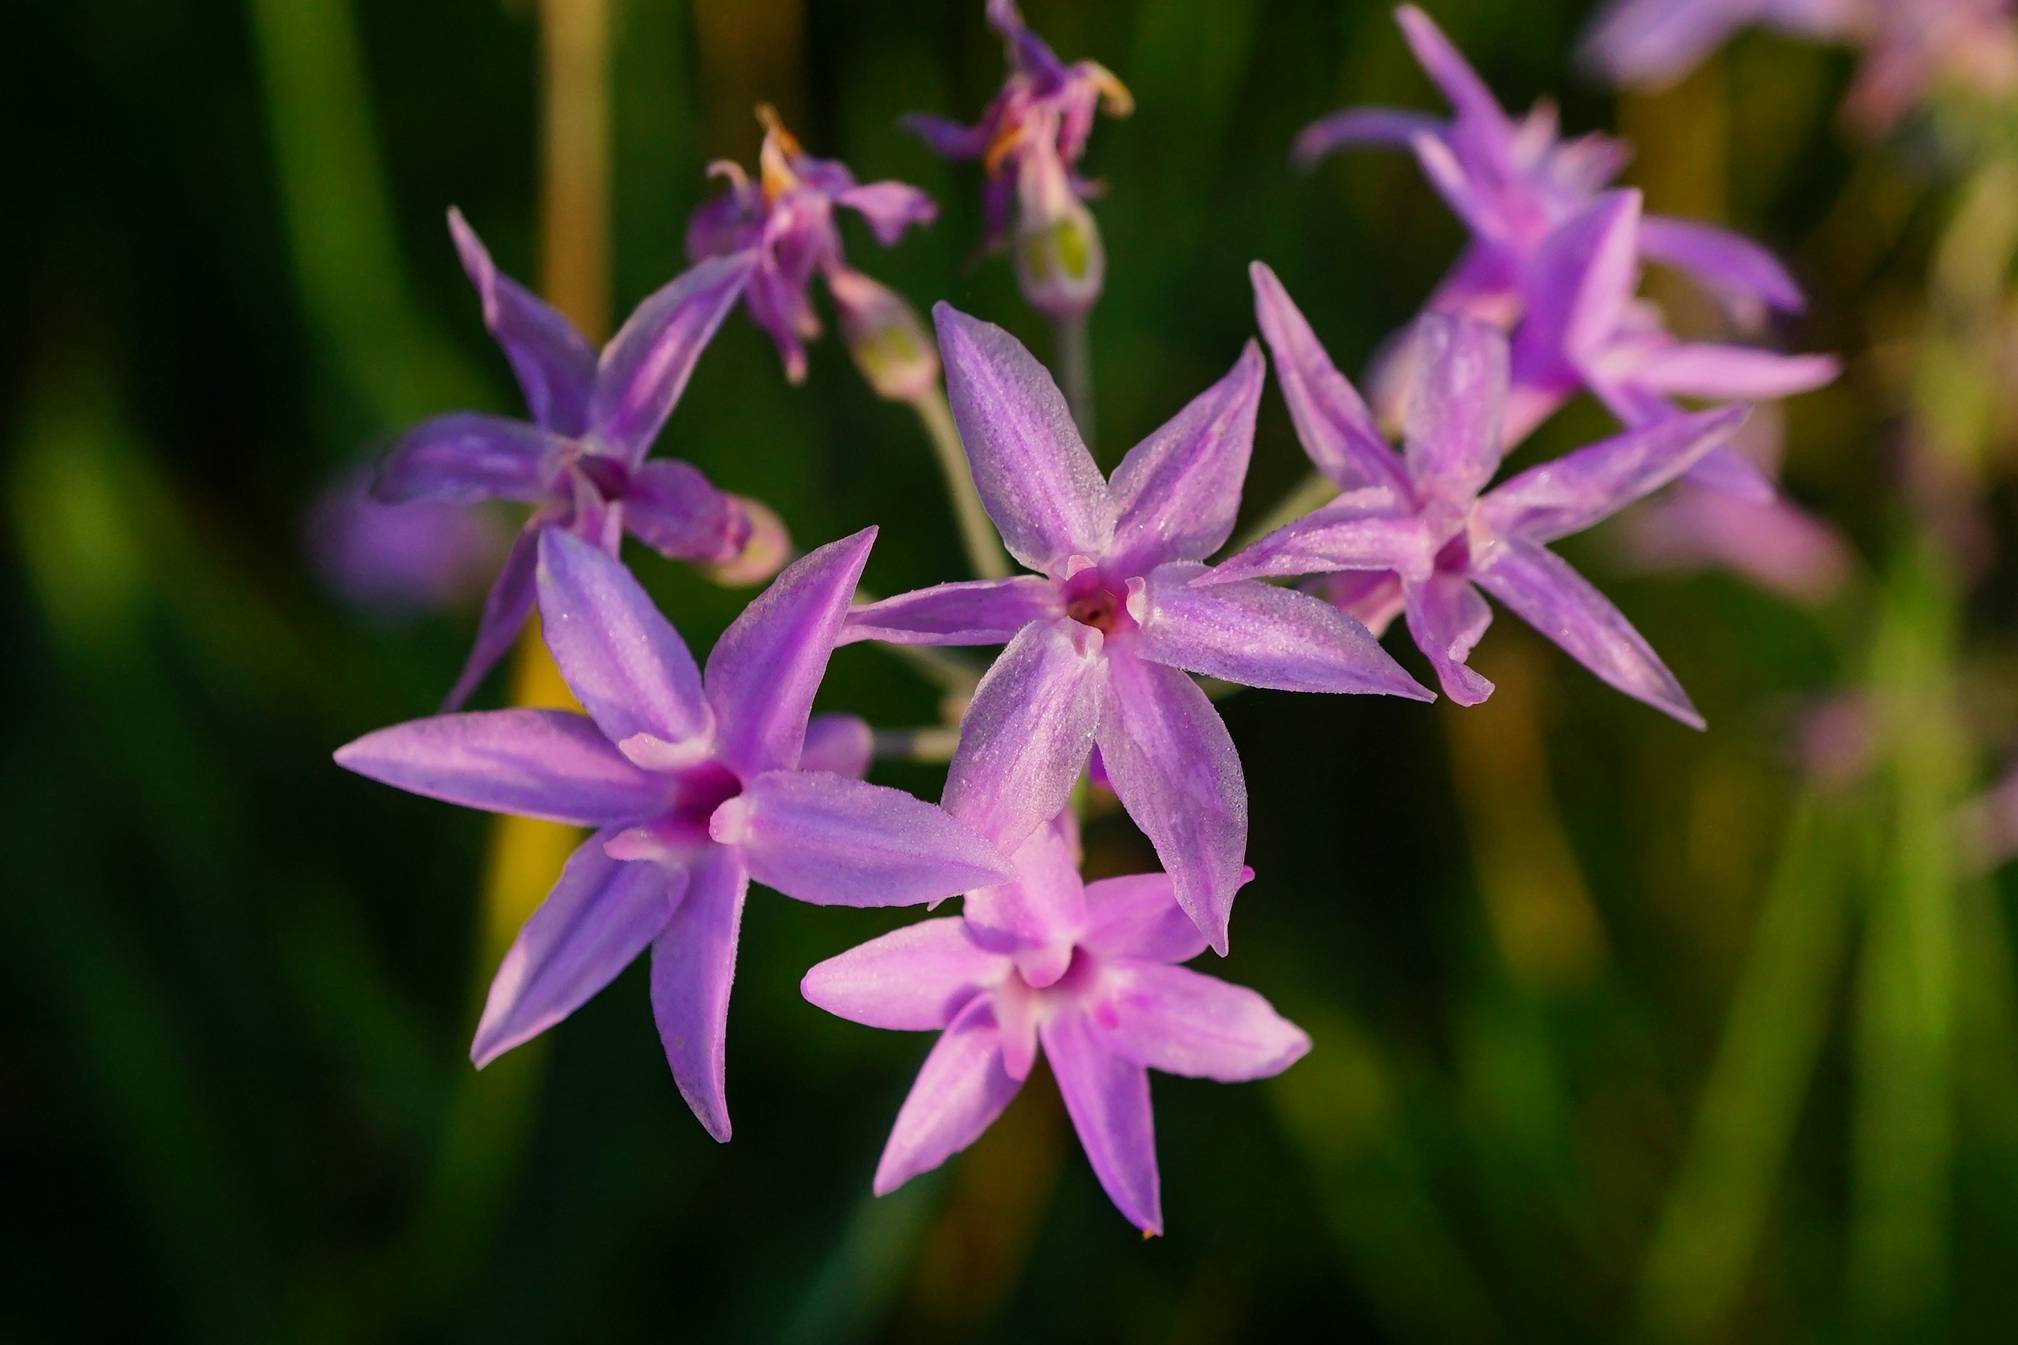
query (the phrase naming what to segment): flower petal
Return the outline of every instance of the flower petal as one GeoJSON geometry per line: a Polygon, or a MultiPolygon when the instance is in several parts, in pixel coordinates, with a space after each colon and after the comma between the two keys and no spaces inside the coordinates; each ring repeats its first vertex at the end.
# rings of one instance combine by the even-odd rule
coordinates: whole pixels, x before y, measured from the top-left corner
{"type": "Polygon", "coordinates": [[[980,497],[1011,555],[1030,569],[1052,571],[1072,555],[1104,556],[1112,539],[1115,513],[1107,486],[1072,421],[1066,402],[1048,373],[1015,338],[1001,328],[966,315],[941,302],[934,309],[950,402],[980,497]]]}
{"type": "Polygon", "coordinates": [[[1359,107],[1344,110],[1313,122],[1299,133],[1292,151],[1292,160],[1297,166],[1308,169],[1336,150],[1360,145],[1399,149],[1407,147],[1417,134],[1436,134],[1443,126],[1442,120],[1425,114],[1385,107],[1359,107]]]}
{"type": "Polygon", "coordinates": [[[1502,456],[1501,424],[1508,388],[1508,346],[1498,329],[1471,319],[1432,313],[1423,315],[1415,325],[1415,377],[1406,415],[1406,460],[1417,487],[1456,501],[1468,501],[1493,477],[1502,456]]]}
{"type": "Polygon", "coordinates": [[[1584,530],[1672,481],[1733,435],[1749,414],[1747,407],[1732,408],[1672,417],[1590,445],[1523,472],[1492,490],[1481,502],[1480,515],[1495,532],[1543,543],[1584,530]]]}
{"type": "Polygon", "coordinates": [[[1459,120],[1474,123],[1479,131],[1497,131],[1511,138],[1512,125],[1484,82],[1430,17],[1414,5],[1403,5],[1394,14],[1419,65],[1443,93],[1459,120]]]}
{"type": "Polygon", "coordinates": [[[1722,343],[1694,342],[1677,344],[1644,361],[1631,372],[1632,381],[1641,388],[1663,395],[1742,401],[1770,400],[1810,391],[1832,382],[1840,372],[1840,364],[1832,355],[1794,354],[1722,343]]]}
{"type": "Polygon", "coordinates": [[[470,502],[498,499],[532,502],[547,496],[547,483],[567,442],[553,433],[523,421],[477,413],[459,412],[428,418],[406,431],[380,466],[371,493],[385,504],[422,500],[470,502]]]}
{"type": "Polygon", "coordinates": [[[1091,750],[1102,701],[1105,672],[1098,632],[1063,619],[1026,626],[1007,646],[978,685],[963,717],[959,744],[950,766],[943,797],[944,807],[1008,852],[1063,809],[1091,750]]]}
{"type": "Polygon", "coordinates": [[[579,436],[587,428],[587,411],[597,361],[594,353],[568,320],[515,281],[498,271],[481,241],[457,208],[450,208],[447,222],[464,269],[480,299],[485,325],[504,352],[521,387],[534,420],[543,427],[569,437],[579,436]]]}
{"type": "Polygon", "coordinates": [[[1222,720],[1202,691],[1182,672],[1119,651],[1107,657],[1109,687],[1097,740],[1110,781],[1128,814],[1149,838],[1184,910],[1221,954],[1225,954],[1231,902],[1240,885],[1247,834],[1247,801],[1239,759],[1222,720]]]}
{"type": "Polygon", "coordinates": [[[963,901],[963,915],[988,946],[1012,951],[1031,986],[1041,989],[1057,981],[1071,960],[1074,942],[1085,925],[1086,912],[1077,834],[1069,813],[1033,831],[1013,855],[1014,876],[1008,881],[967,893],[963,901]]]}
{"type": "Polygon", "coordinates": [[[849,604],[878,530],[872,527],[821,547],[790,566],[728,627],[709,655],[704,678],[706,694],[715,713],[721,757],[744,776],[797,763],[814,696],[824,674],[849,604]]]}
{"type": "Polygon", "coordinates": [[[1203,573],[1195,580],[1199,587],[1267,577],[1286,577],[1346,570],[1391,571],[1413,575],[1426,574],[1434,560],[1434,541],[1418,515],[1391,488],[1365,487],[1341,495],[1306,516],[1275,530],[1203,573]]]}
{"type": "Polygon", "coordinates": [[[1404,493],[1408,491],[1399,460],[1380,434],[1363,399],[1334,364],[1272,270],[1259,261],[1250,265],[1258,325],[1270,350],[1280,388],[1305,451],[1321,472],[1345,491],[1364,486],[1387,486],[1404,493]]]}
{"type": "Polygon", "coordinates": [[[920,189],[898,181],[888,180],[859,185],[842,192],[835,198],[836,204],[857,211],[864,219],[879,243],[888,247],[897,242],[909,227],[927,225],[936,218],[937,208],[931,197],[920,189]]]}
{"type": "Polygon", "coordinates": [[[1469,582],[1461,577],[1437,575],[1424,582],[1403,585],[1404,614],[1412,639],[1430,662],[1446,697],[1462,707],[1480,704],[1491,695],[1494,684],[1466,666],[1466,659],[1491,621],[1491,610],[1469,582]]]}
{"type": "Polygon", "coordinates": [[[1296,691],[1397,695],[1420,700],[1435,699],[1397,664],[1360,623],[1318,598],[1293,590],[1249,581],[1193,587],[1187,581],[1201,572],[1197,566],[1174,564],[1158,568],[1149,578],[1149,611],[1142,630],[1141,657],[1160,664],[1257,687],[1296,691]]]}
{"type": "Polygon", "coordinates": [[[934,1030],[948,1027],[962,1008],[986,986],[1000,980],[1009,968],[1008,958],[979,946],[970,936],[962,916],[924,920],[887,933],[813,966],[802,979],[801,990],[807,1001],[836,1016],[871,1027],[892,1030],[934,1030]]]}
{"type": "Polygon", "coordinates": [[[1118,518],[1110,561],[1120,573],[1138,574],[1169,559],[1201,560],[1224,544],[1233,531],[1252,447],[1255,420],[1264,378],[1264,366],[1258,347],[1249,340],[1231,371],[1128,453],[1112,476],[1111,491],[1118,518]]]}
{"type": "Polygon", "coordinates": [[[679,398],[702,351],[747,285],[755,257],[750,252],[699,262],[642,302],[600,355],[589,419],[596,434],[634,465],[641,463],[679,398]]]}
{"type": "Polygon", "coordinates": [[[1002,881],[1014,870],[983,838],[939,808],[898,790],[824,772],[770,771],[752,778],[742,794],[720,805],[710,821],[710,834],[718,843],[738,847],[753,878],[793,898],[815,904],[888,907],[937,900],[1002,881]]]}
{"type": "Polygon", "coordinates": [[[670,922],[652,943],[650,990],[656,1026],[679,1091],[711,1137],[726,1143],[732,1134],[725,1096],[726,1021],[735,967],[740,920],[749,879],[737,855],[722,847],[710,847],[690,869],[687,889],[670,922]]]}
{"type": "Polygon", "coordinates": [[[1639,248],[1643,257],[1669,264],[1708,286],[1741,297],[1754,298],[1775,309],[1791,313],[1802,312],[1806,303],[1796,280],[1769,250],[1731,231],[1691,221],[1650,214],[1641,220],[1639,248]]]}
{"type": "MultiPolygon", "coordinates": [[[[1079,942],[1087,949],[1111,957],[1124,957],[1153,962],[1172,963],[1187,961],[1205,951],[1209,943],[1177,903],[1171,879],[1164,873],[1144,873],[1100,880],[1086,885],[1087,927],[1079,942]]],[[[1253,879],[1252,869],[1242,869],[1241,885],[1253,879]]]]}
{"type": "Polygon", "coordinates": [[[1503,539],[1475,575],[1478,584],[1608,684],[1696,729],[1705,725],[1675,677],[1617,609],[1564,561],[1541,546],[1518,539],[1503,539]]]}
{"type": "Polygon", "coordinates": [[[1651,88],[1662,87],[1689,70],[1756,15],[1758,7],[1712,0],[1616,0],[1600,14],[1583,47],[1583,58],[1613,82],[1651,88]]]}
{"type": "Polygon", "coordinates": [[[1164,1073],[1238,1083],[1277,1075],[1311,1049],[1307,1034],[1284,1018],[1257,992],[1182,967],[1126,961],[1109,965],[1103,987],[1108,993],[1088,1018],[1093,1037],[1113,1053],[1164,1073]]]}
{"type": "Polygon", "coordinates": [[[1098,1180],[1117,1208],[1132,1224],[1153,1235],[1161,1232],[1160,1197],[1148,1079],[1145,1067],[1108,1050],[1077,1011],[1054,1014],[1039,1025],[1040,1039],[1073,1125],[1098,1180]]]}
{"type": "Polygon", "coordinates": [[[808,722],[799,764],[801,770],[828,772],[856,779],[864,777],[873,759],[873,736],[869,725],[860,717],[842,713],[812,715],[808,722]]]}
{"type": "Polygon", "coordinates": [[[628,966],[668,925],[688,881],[685,872],[650,863],[624,863],[608,858],[603,845],[612,833],[602,831],[574,850],[552,890],[520,930],[494,976],[470,1052],[479,1069],[504,1052],[536,1036],[583,1005],[628,966]]]}
{"type": "Polygon", "coordinates": [[[1594,354],[1616,332],[1637,284],[1641,195],[1634,189],[1604,192],[1554,231],[1538,250],[1533,263],[1526,312],[1513,337],[1512,372],[1516,383],[1548,382],[1565,362],[1572,364],[1594,354]]]}
{"type": "Polygon", "coordinates": [[[547,528],[537,515],[514,541],[497,576],[486,596],[475,641],[458,678],[445,699],[441,709],[451,712],[462,705],[518,638],[534,605],[536,594],[535,574],[539,537],[547,528]]]}
{"type": "Polygon", "coordinates": [[[517,708],[437,716],[393,726],[365,735],[335,752],[336,763],[361,775],[416,794],[472,808],[590,826],[602,826],[642,819],[662,807],[665,792],[661,780],[631,764],[585,716],[560,710],[517,708]]]}
{"type": "Polygon", "coordinates": [[[631,474],[622,498],[623,524],[632,535],[668,559],[707,565],[723,565],[740,555],[752,527],[745,510],[690,463],[662,458],[646,462],[631,474]]]}
{"type": "Polygon", "coordinates": [[[1062,617],[1064,608],[1056,583],[1042,576],[1026,575],[1008,578],[945,583],[850,609],[840,640],[843,644],[872,639],[894,644],[968,645],[1008,643],[1026,624],[1062,617]]]}
{"type": "Polygon", "coordinates": [[[873,1189],[878,1196],[890,1193],[918,1174],[932,1170],[974,1142],[1003,1111],[1022,1086],[1005,1069],[995,1018],[987,995],[974,997],[949,1025],[928,1056],[897,1117],[875,1173],[873,1189]]]}
{"type": "Polygon", "coordinates": [[[540,544],[538,585],[544,637],[565,682],[609,740],[617,744],[642,733],[672,744],[706,736],[713,722],[702,688],[700,673],[685,644],[622,562],[589,543],[558,529],[547,529],[540,544]]]}

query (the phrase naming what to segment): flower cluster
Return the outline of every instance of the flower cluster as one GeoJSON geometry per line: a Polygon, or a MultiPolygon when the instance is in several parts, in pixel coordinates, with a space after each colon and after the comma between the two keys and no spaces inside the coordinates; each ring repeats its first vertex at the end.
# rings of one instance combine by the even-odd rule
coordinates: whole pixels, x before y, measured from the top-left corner
{"type": "MultiPolygon", "coordinates": [[[[1607,188],[1624,155],[1612,140],[1561,141],[1546,110],[1510,119],[1424,15],[1401,10],[1403,31],[1454,107],[1450,121],[1391,111],[1346,112],[1305,134],[1303,157],[1361,140],[1406,145],[1475,235],[1465,257],[1392,351],[1381,380],[1404,432],[1399,453],[1267,266],[1252,267],[1257,325],[1304,450],[1336,499],[1213,560],[1233,537],[1268,367],[1258,343],[1102,475],[1049,372],[1005,329],[939,303],[935,346],[904,300],[846,264],[835,209],[857,211],[885,244],[934,215],[927,197],[810,156],[768,115],[758,179],[719,164],[730,191],[696,211],[686,240],[695,265],[642,304],[599,357],[554,311],[500,272],[458,214],[449,223],[490,327],[520,380],[531,421],[456,412],[404,434],[377,478],[386,500],[519,500],[533,511],[486,604],[475,649],[442,714],[367,734],[336,753],[349,770],[435,800],[592,828],[498,967],[470,1052],[479,1066],[558,1023],[649,948],[651,1004],[674,1081],[708,1134],[729,1139],[724,1036],[743,902],[751,881],[803,902],[859,906],[964,903],[823,962],[804,977],[808,1001],[866,1026],[940,1033],[897,1120],[873,1184],[886,1192],[972,1143],[1045,1057],[1098,1180],[1131,1223],[1162,1229],[1147,1072],[1247,1081],[1287,1069],[1312,1043],[1257,994],[1177,965],[1228,945],[1234,896],[1251,880],[1241,757],[1199,678],[1270,690],[1435,699],[1378,641],[1397,613],[1450,701],[1476,705],[1492,685],[1467,665],[1497,600],[1617,689],[1700,728],[1682,686],[1615,607],[1548,548],[1684,476],[1725,493],[1771,497],[1771,483],[1728,450],[1745,407],[1684,411],[1677,398],[1749,403],[1825,381],[1831,361],[1677,339],[1635,294],[1642,260],[1668,261],[1757,307],[1798,308],[1793,280],[1754,244],[1703,226],[1642,216],[1637,194],[1607,188]],[[739,301],[776,344],[791,382],[804,374],[814,278],[824,280],[863,375],[879,394],[949,408],[971,493],[1023,574],[954,580],[882,600],[856,601],[873,526],[797,558],[769,511],[650,451],[713,332],[739,301]],[[812,713],[830,658],[853,643],[1002,647],[965,700],[939,804],[866,782],[876,736],[857,718],[812,713]],[[623,535],[728,579],[775,578],[722,635],[702,668],[622,560],[623,535]],[[548,652],[583,710],[455,711],[537,607],[548,652]],[[1090,783],[1109,789],[1154,849],[1162,871],[1084,883],[1076,803],[1090,783]],[[1583,391],[1614,410],[1620,433],[1496,482],[1503,458],[1566,399],[1583,391]]],[[[990,241],[1001,239],[1014,190],[1019,274],[1038,308],[1076,314],[1097,294],[1103,261],[1076,166],[1097,106],[1126,111],[1126,91],[1099,65],[1063,65],[1006,0],[990,0],[988,18],[1009,44],[1012,74],[978,127],[914,121],[935,148],[986,166],[990,241]]]]}

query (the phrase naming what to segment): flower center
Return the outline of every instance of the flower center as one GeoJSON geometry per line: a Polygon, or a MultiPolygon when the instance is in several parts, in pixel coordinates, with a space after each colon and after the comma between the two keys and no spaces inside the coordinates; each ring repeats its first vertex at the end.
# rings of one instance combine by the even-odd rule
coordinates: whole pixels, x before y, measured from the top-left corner
{"type": "Polygon", "coordinates": [[[1096,629],[1109,636],[1136,629],[1138,624],[1128,609],[1128,596],[1126,586],[1107,577],[1095,568],[1088,568],[1069,578],[1065,585],[1066,613],[1072,620],[1096,629]]]}

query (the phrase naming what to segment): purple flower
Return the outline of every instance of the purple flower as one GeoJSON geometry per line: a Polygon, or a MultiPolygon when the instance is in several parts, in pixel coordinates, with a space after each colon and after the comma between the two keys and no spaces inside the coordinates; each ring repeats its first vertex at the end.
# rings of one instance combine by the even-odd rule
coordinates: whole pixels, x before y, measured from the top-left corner
{"type": "Polygon", "coordinates": [[[369,467],[350,471],[316,498],[304,521],[304,538],[311,562],[326,584],[350,603],[375,610],[398,611],[443,607],[473,599],[481,592],[505,551],[509,538],[492,518],[454,504],[425,500],[388,505],[370,493],[374,473],[369,467]]]}
{"type": "Polygon", "coordinates": [[[945,584],[851,611],[844,639],[947,645],[1007,644],[969,704],[944,795],[946,807],[1009,852],[1061,810],[1095,743],[1115,793],[1155,847],[1181,904],[1220,952],[1246,848],[1246,800],[1239,760],[1222,721],[1187,672],[1285,690],[1380,693],[1430,699],[1359,624],[1310,596],[1254,582],[1202,589],[1189,584],[1233,530],[1264,372],[1251,342],[1230,373],[1130,451],[1110,480],[1103,480],[1051,378],[1012,335],[941,304],[935,310],[951,405],[981,499],[1011,555],[1037,575],[945,584]]]}
{"type": "Polygon", "coordinates": [[[385,502],[512,500],[535,506],[487,597],[476,642],[444,708],[457,708],[510,646],[534,603],[533,571],[542,535],[564,528],[615,553],[625,531],[668,558],[727,568],[755,554],[784,556],[782,529],[766,509],[720,491],[688,463],[644,458],[684,388],[697,359],[748,280],[753,259],[745,254],[696,266],[642,302],[598,358],[564,317],[496,268],[477,236],[453,208],[448,222],[467,274],[480,297],[486,325],[503,349],[526,396],[531,423],[467,411],[438,416],[407,430],[382,467],[374,490],[385,502]]]}
{"type": "Polygon", "coordinates": [[[789,567],[724,633],[701,673],[678,635],[619,561],[561,529],[547,529],[539,539],[537,583],[547,642],[562,675],[588,714],[526,708],[439,716],[370,733],[335,754],[347,769],[419,794],[471,807],[594,827],[499,965],[470,1054],[479,1066],[567,1017],[649,946],[653,1010],[675,1081],[704,1127],[720,1141],[731,1134],[724,1093],[724,1032],[744,894],[752,878],[800,901],[858,906],[912,905],[999,881],[1011,870],[984,840],[935,806],[821,767],[859,768],[863,734],[845,721],[809,731],[808,714],[875,533],[872,528],[821,548],[789,567]]]}
{"type": "Polygon", "coordinates": [[[735,162],[717,161],[708,171],[727,180],[729,192],[693,212],[685,246],[694,261],[751,252],[757,260],[744,297],[751,319],[774,340],[790,383],[799,384],[807,374],[804,343],[817,338],[822,328],[809,294],[815,276],[824,279],[839,311],[850,349],[879,393],[887,382],[921,390],[937,378],[937,365],[916,315],[892,292],[846,265],[834,209],[857,211],[883,246],[894,244],[910,227],[932,222],[937,208],[924,192],[896,180],[859,184],[842,162],[809,156],[768,105],[757,110],[765,129],[758,180],[754,181],[735,162]]]}
{"type": "Polygon", "coordinates": [[[1253,268],[1258,318],[1300,438],[1316,467],[1343,492],[1335,501],[1255,542],[1199,579],[1197,591],[1269,577],[1345,572],[1351,582],[1334,588],[1332,598],[1377,628],[1400,612],[1448,696],[1460,705],[1478,704],[1493,688],[1465,662],[1491,619],[1482,588],[1612,686],[1696,728],[1703,723],[1675,678],[1620,612],[1545,545],[1590,526],[1677,477],[1730,435],[1746,414],[1741,408],[1669,417],[1530,469],[1486,492],[1502,456],[1500,422],[1507,401],[1508,355],[1505,339],[1489,325],[1458,317],[1428,315],[1418,324],[1418,371],[1402,455],[1390,451],[1360,397],[1336,368],[1272,272],[1257,262],[1253,268]]]}
{"type": "Polygon", "coordinates": [[[904,122],[944,158],[982,163],[986,178],[983,195],[985,246],[995,249],[1008,240],[1012,208],[1016,219],[1014,258],[1021,289],[1031,306],[1053,317],[1072,318],[1086,311],[1098,297],[1104,278],[1104,251],[1096,224],[1082,201],[1098,193],[1098,185],[1077,173],[1098,110],[1122,118],[1134,110],[1131,94],[1111,72],[1092,60],[1063,64],[1047,44],[1026,26],[1013,0],[987,0],[987,20],[1004,39],[1011,74],[975,125],[967,126],[928,114],[912,114],[904,122]]]}
{"type": "Polygon", "coordinates": [[[1171,879],[1156,872],[1083,884],[1068,818],[1041,826],[1018,848],[1014,881],[967,895],[964,917],[931,919],[903,928],[819,964],[803,980],[805,998],[833,1014],[875,1028],[941,1032],[898,1116],[873,1180],[876,1194],[886,1194],[972,1144],[1013,1099],[1043,1051],[1070,1116],[1100,1184],[1126,1219],[1149,1234],[1162,1232],[1148,1070],[1236,1083],[1276,1075],[1307,1053],[1310,1039],[1253,991],[1175,965],[1203,953],[1206,942],[1176,903],[1171,879]]]}
{"type": "MultiPolygon", "coordinates": [[[[1676,397],[1752,403],[1812,390],[1835,379],[1839,362],[1826,355],[1794,355],[1728,343],[1680,341],[1665,330],[1658,311],[1635,297],[1639,282],[1638,239],[1645,225],[1637,190],[1602,193],[1559,227],[1542,245],[1526,275],[1520,321],[1511,334],[1511,386],[1503,427],[1504,442],[1515,445],[1573,395],[1589,390],[1627,426],[1643,426],[1676,413],[1676,397]]],[[[1741,455],[1720,449],[1691,470],[1694,483],[1761,501],[1774,498],[1773,480],[1741,455]]]]}
{"type": "MultiPolygon", "coordinates": [[[[1523,301],[1523,277],[1557,227],[1586,207],[1623,167],[1631,152],[1622,141],[1597,134],[1561,140],[1554,106],[1540,103],[1519,121],[1509,117],[1474,70],[1425,13],[1405,5],[1395,15],[1417,60],[1452,105],[1448,121],[1417,112],[1378,107],[1349,109],[1314,123],[1298,137],[1294,157],[1307,166],[1340,147],[1370,145],[1412,149],[1425,174],[1472,234],[1472,241],[1427,306],[1510,326],[1523,301]]],[[[1738,235],[1703,224],[1656,216],[1646,219],[1636,241],[1636,255],[1668,264],[1746,306],[1798,311],[1804,304],[1797,282],[1769,252],[1738,235]]]]}
{"type": "Polygon", "coordinates": [[[1763,26],[1803,37],[1844,36],[1854,28],[1861,6],[1858,0],[1615,0],[1600,13],[1584,43],[1584,57],[1596,70],[1615,83],[1648,87],[1665,86],[1689,71],[1743,27],[1763,26]]]}

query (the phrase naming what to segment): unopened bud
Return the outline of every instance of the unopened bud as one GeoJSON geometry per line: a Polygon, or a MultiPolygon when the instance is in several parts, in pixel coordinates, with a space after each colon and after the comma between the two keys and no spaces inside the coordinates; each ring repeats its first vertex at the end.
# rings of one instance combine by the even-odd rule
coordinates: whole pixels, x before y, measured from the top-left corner
{"type": "Polygon", "coordinates": [[[878,395],[890,400],[908,402],[922,396],[937,383],[941,368],[934,343],[913,307],[897,292],[856,271],[838,266],[827,275],[828,288],[835,304],[844,343],[863,378],[878,395]]]}
{"type": "Polygon", "coordinates": [[[1020,218],[1014,245],[1015,266],[1020,288],[1030,306],[1056,319],[1076,318],[1091,308],[1100,295],[1104,280],[1104,248],[1094,217],[1081,201],[1068,193],[1049,204],[1043,213],[1034,215],[1026,208],[1020,218]]]}
{"type": "Polygon", "coordinates": [[[791,556],[791,539],[780,517],[767,506],[746,497],[732,495],[729,500],[744,516],[748,523],[748,530],[740,551],[731,560],[706,568],[706,573],[718,583],[728,586],[748,586],[767,581],[780,570],[791,556]]]}

